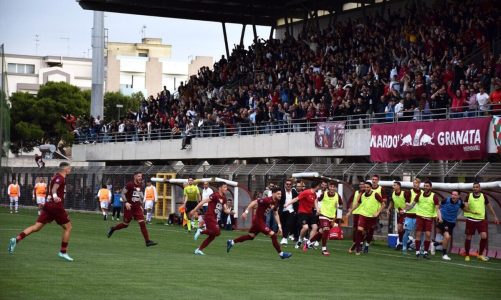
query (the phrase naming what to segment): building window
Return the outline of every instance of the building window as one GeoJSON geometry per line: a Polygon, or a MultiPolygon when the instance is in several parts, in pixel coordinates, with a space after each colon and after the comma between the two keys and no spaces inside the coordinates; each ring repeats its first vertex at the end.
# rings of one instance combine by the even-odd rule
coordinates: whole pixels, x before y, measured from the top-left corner
{"type": "Polygon", "coordinates": [[[9,73],[28,74],[35,74],[35,66],[31,64],[21,64],[9,63],[8,66],[8,71],[9,73]]]}
{"type": "Polygon", "coordinates": [[[138,56],[141,57],[148,57],[148,53],[138,53],[138,56]]]}

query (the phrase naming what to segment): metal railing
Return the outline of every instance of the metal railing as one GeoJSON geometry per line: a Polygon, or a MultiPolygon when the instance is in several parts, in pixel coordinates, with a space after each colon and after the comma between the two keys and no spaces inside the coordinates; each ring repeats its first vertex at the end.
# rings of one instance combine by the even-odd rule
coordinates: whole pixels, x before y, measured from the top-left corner
{"type": "MultiPolygon", "coordinates": [[[[267,134],[288,133],[311,132],[316,130],[316,125],[321,122],[329,122],[344,121],[346,130],[361,129],[366,129],[375,124],[379,124],[416,121],[430,121],[444,119],[457,119],[474,118],[492,115],[501,114],[501,109],[471,110],[466,106],[462,107],[425,110],[423,111],[416,110],[396,113],[392,112],[329,117],[330,118],[300,119],[296,119],[285,121],[263,122],[259,124],[247,123],[240,123],[208,126],[204,125],[195,128],[189,135],[194,138],[202,138],[267,134]]],[[[149,131],[120,132],[104,133],[95,133],[92,129],[88,129],[75,138],[75,144],[122,142],[132,142],[162,140],[181,139],[185,137],[185,133],[180,131],[175,133],[169,129],[153,129],[149,131]]]]}

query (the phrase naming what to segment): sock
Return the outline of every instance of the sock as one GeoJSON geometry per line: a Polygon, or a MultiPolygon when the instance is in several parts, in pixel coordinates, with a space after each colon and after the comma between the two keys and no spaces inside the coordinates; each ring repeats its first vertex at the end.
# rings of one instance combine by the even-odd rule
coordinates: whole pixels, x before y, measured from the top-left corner
{"type": "Polygon", "coordinates": [[[103,211],[102,213],[104,217],[106,215],[107,214],[103,211]]]}
{"type": "Polygon", "coordinates": [[[356,242],[355,240],[356,246],[356,252],[360,252],[361,250],[361,244],[363,237],[363,231],[357,230],[356,235],[356,242]]]}
{"type": "Polygon", "coordinates": [[[283,252],[281,252],[280,251],[279,256],[283,256],[283,252]]]}
{"type": "Polygon", "coordinates": [[[248,234],[247,235],[243,235],[239,237],[234,240],[234,243],[239,243],[249,240],[253,240],[253,237],[248,234]]]}
{"type": "Polygon", "coordinates": [[[61,244],[61,248],[60,252],[62,253],[66,253],[68,245],[68,243],[66,242],[62,242],[61,244]]]}
{"type": "Polygon", "coordinates": [[[282,252],[278,241],[276,233],[272,235],[271,238],[273,246],[277,252],[278,253],[282,252]]]}
{"type": "Polygon", "coordinates": [[[403,242],[404,231],[399,231],[401,232],[398,232],[399,239],[399,243],[402,244],[403,242]]]}
{"type": "Polygon", "coordinates": [[[24,232],[24,231],[20,233],[16,238],[16,243],[20,242],[22,240],[26,237],[26,234],[24,232]]]}
{"type": "Polygon", "coordinates": [[[320,240],[322,236],[322,233],[318,232],[313,236],[314,237],[309,240],[312,242],[314,242],[320,240]]]}
{"type": "Polygon", "coordinates": [[[41,211],[41,210],[38,210],[38,214],[40,217],[41,211]]]}
{"type": "Polygon", "coordinates": [[[371,243],[373,239],[374,229],[372,229],[372,228],[367,231],[366,239],[367,243],[371,244],[369,243],[371,243]]]}
{"type": "Polygon", "coordinates": [[[145,241],[149,241],[150,239],[149,240],[149,236],[144,220],[143,222],[139,222],[141,232],[143,236],[145,241]]]}
{"type": "Polygon", "coordinates": [[[402,242],[403,246],[402,245],[403,249],[403,250],[407,250],[407,246],[409,239],[410,234],[410,230],[406,230],[404,231],[403,240],[403,244],[402,242]]]}
{"type": "Polygon", "coordinates": [[[113,227],[113,231],[120,230],[128,227],[128,224],[120,223],[118,224],[117,225],[113,227]]]}
{"type": "Polygon", "coordinates": [[[420,251],[421,241],[416,239],[415,241],[415,245],[416,253],[419,253],[420,251]]]}
{"type": "Polygon", "coordinates": [[[324,247],[323,245],[322,250],[323,251],[327,251],[327,247],[324,247]]]}
{"type": "Polygon", "coordinates": [[[189,220],[188,219],[187,224],[188,231],[191,231],[191,226],[192,228],[191,224],[191,220],[189,220]]]}
{"type": "Polygon", "coordinates": [[[200,247],[199,248],[200,252],[201,251],[211,243],[215,238],[215,236],[213,235],[209,235],[202,243],[200,247]]]}
{"type": "Polygon", "coordinates": [[[356,242],[356,238],[357,232],[358,231],[357,228],[353,228],[352,233],[352,242],[354,243],[356,242]]]}
{"type": "Polygon", "coordinates": [[[424,243],[424,250],[426,253],[429,249],[430,245],[430,241],[425,240],[424,243]]]}
{"type": "Polygon", "coordinates": [[[485,249],[487,244],[487,239],[481,239],[480,242],[479,247],[479,251],[478,256],[483,255],[485,249]]]}
{"type": "Polygon", "coordinates": [[[471,245],[471,240],[466,239],[465,242],[465,256],[469,256],[470,249],[471,245]]]}
{"type": "Polygon", "coordinates": [[[442,251],[443,256],[447,255],[447,249],[445,248],[443,248],[442,251]]]}
{"type": "Polygon", "coordinates": [[[329,232],[325,230],[324,230],[322,234],[322,246],[323,248],[326,247],[327,241],[329,236],[329,232]]]}

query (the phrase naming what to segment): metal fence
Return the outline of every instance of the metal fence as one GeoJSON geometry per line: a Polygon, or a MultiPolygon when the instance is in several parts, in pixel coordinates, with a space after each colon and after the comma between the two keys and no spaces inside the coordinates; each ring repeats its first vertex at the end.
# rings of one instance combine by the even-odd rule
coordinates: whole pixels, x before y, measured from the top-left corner
{"type": "MultiPolygon", "coordinates": [[[[332,117],[328,118],[302,119],[284,121],[266,122],[258,124],[246,123],[242,123],[208,126],[204,125],[196,127],[191,134],[192,137],[200,138],[213,137],[219,137],[239,135],[250,135],[283,133],[308,132],[315,131],[317,123],[322,122],[329,122],[344,121],[346,130],[370,128],[374,124],[396,123],[398,122],[421,121],[429,121],[445,119],[462,119],[473,118],[490,115],[501,114],[501,109],[494,108],[480,111],[478,110],[470,110],[469,107],[460,107],[452,109],[448,108],[430,110],[425,112],[417,110],[410,112],[394,113],[366,114],[332,117]]],[[[79,135],[75,137],[75,143],[97,143],[143,141],[174,139],[180,139],[186,135],[182,132],[173,133],[171,129],[155,129],[143,131],[103,133],[96,133],[90,128],[85,128],[80,131],[79,135]]]]}

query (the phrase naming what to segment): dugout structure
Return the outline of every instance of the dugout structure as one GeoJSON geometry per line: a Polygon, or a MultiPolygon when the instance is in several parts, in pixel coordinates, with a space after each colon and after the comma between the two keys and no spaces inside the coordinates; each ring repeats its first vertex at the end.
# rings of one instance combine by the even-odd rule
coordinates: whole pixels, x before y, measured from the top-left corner
{"type": "Polygon", "coordinates": [[[157,173],[155,177],[163,180],[156,182],[157,197],[157,201],[155,205],[154,216],[157,219],[162,219],[167,220],[170,213],[175,213],[175,208],[174,191],[171,185],[166,183],[168,180],[176,178],[176,173],[157,173]]]}

